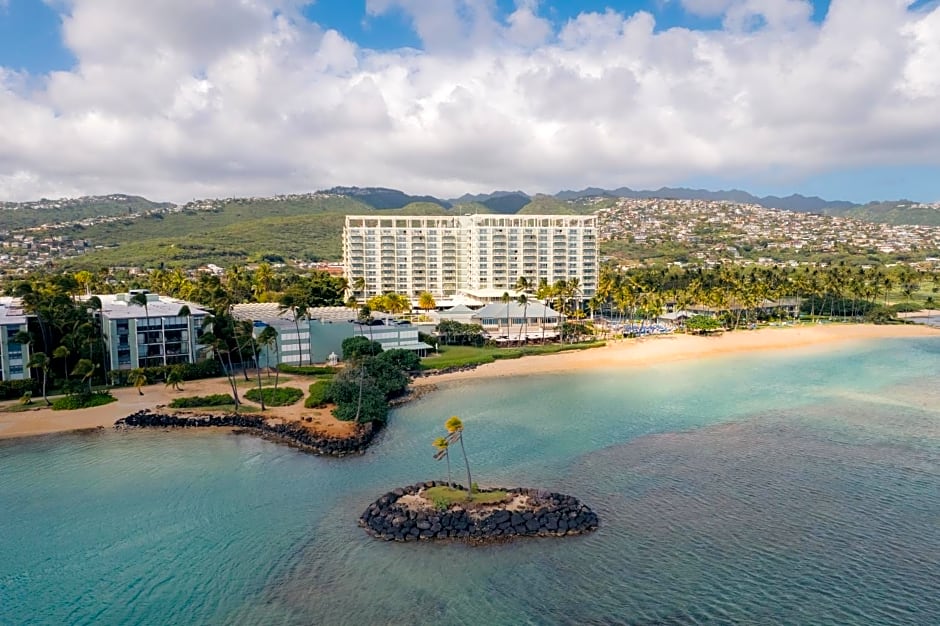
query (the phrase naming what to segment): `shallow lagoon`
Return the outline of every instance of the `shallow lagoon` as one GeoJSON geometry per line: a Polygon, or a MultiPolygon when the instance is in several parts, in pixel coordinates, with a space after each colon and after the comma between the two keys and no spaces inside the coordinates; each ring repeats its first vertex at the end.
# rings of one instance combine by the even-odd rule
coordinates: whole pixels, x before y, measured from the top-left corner
{"type": "Polygon", "coordinates": [[[636,623],[940,624],[940,618],[940,340],[904,339],[781,353],[756,353],[622,370],[456,383],[394,412],[392,423],[365,457],[322,459],[245,436],[200,432],[109,432],[0,442],[0,623],[152,623],[283,624],[334,623],[636,623]],[[592,535],[561,540],[531,540],[496,546],[386,544],[369,539],[354,523],[364,507],[387,488],[445,474],[429,445],[451,413],[464,418],[475,481],[540,486],[576,495],[600,514],[602,527],[592,535]]]}

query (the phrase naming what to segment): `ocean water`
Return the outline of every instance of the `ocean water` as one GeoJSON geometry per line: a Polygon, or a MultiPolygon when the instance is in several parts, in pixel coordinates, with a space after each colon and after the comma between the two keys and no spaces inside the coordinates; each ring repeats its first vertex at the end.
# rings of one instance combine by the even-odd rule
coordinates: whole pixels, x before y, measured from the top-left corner
{"type": "Polygon", "coordinates": [[[340,460],[315,457],[246,436],[204,432],[102,432],[0,442],[0,624],[593,624],[940,624],[940,339],[873,341],[844,347],[721,357],[641,368],[460,382],[393,412],[391,424],[365,456],[340,460]],[[452,413],[463,417],[474,478],[482,484],[539,486],[576,495],[601,515],[599,531],[577,538],[528,540],[496,546],[390,544],[369,539],[355,524],[359,513],[387,488],[445,475],[429,444],[452,413]]]}

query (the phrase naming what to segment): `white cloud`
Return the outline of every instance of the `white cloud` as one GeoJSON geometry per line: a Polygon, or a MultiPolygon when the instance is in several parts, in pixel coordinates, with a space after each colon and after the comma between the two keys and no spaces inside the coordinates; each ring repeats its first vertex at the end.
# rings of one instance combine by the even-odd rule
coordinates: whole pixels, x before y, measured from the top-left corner
{"type": "Polygon", "coordinates": [[[687,9],[723,18],[723,31],[656,30],[651,14],[585,13],[553,30],[537,1],[521,0],[507,19],[497,17],[493,0],[367,0],[370,15],[401,11],[412,21],[425,50],[368,51],[338,33],[306,22],[298,14],[302,0],[166,0],[141,4],[118,0],[69,0],[63,9],[64,39],[79,62],[74,70],[36,78],[0,68],[0,199],[28,199],[62,194],[128,192],[166,199],[307,191],[337,184],[382,185],[441,195],[505,188],[547,191],[591,185],[657,186],[696,176],[799,176],[844,166],[912,163],[940,165],[940,7],[910,13],[903,0],[833,0],[825,24],[812,24],[805,0],[681,0],[687,9]]]}

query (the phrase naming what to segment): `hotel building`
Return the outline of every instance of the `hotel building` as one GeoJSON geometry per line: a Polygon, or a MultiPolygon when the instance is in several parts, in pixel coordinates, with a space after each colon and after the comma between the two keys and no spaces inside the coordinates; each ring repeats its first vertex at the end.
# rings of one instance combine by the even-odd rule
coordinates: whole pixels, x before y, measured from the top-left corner
{"type": "Polygon", "coordinates": [[[459,290],[488,290],[511,291],[520,277],[525,277],[534,288],[543,278],[551,284],[560,279],[579,279],[581,299],[588,299],[594,295],[597,285],[598,265],[596,220],[595,216],[543,215],[464,215],[460,216],[347,216],[343,235],[344,275],[352,287],[354,296],[360,301],[391,291],[413,297],[427,290],[437,299],[452,296],[459,290]],[[359,278],[364,280],[364,289],[355,290],[359,278]]]}

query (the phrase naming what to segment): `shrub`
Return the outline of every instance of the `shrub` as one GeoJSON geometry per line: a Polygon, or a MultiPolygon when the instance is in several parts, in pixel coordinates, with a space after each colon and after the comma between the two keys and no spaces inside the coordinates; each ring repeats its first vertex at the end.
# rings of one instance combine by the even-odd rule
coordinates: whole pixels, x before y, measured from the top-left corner
{"type": "MultiPolygon", "coordinates": [[[[188,363],[139,368],[148,381],[165,381],[170,371],[175,369],[180,373],[182,380],[186,381],[217,377],[223,375],[224,373],[218,361],[213,359],[201,361],[197,363],[188,363]]],[[[133,370],[111,370],[108,375],[115,386],[125,386],[133,384],[130,375],[133,370]]]]}
{"type": "Polygon", "coordinates": [[[67,396],[55,399],[52,403],[52,410],[73,410],[104,405],[116,401],[109,391],[101,391],[99,392],[87,393],[67,396]]]}
{"type": "Polygon", "coordinates": [[[37,381],[30,379],[24,379],[22,380],[10,380],[0,381],[0,400],[4,400],[20,398],[27,392],[35,393],[38,389],[37,381]]]}
{"type": "Polygon", "coordinates": [[[263,398],[265,405],[274,407],[281,406],[286,406],[296,403],[303,395],[302,390],[291,387],[280,387],[276,389],[272,387],[266,387],[261,389],[253,388],[245,391],[244,396],[251,401],[258,402],[263,398]]]}
{"type": "Polygon", "coordinates": [[[336,377],[331,384],[329,391],[330,396],[336,404],[332,414],[341,421],[355,421],[361,392],[361,409],[359,413],[359,422],[363,423],[375,421],[382,422],[386,421],[389,408],[386,396],[371,377],[359,367],[346,369],[336,377]],[[360,388],[360,374],[363,376],[360,388]]]}
{"type": "Polygon", "coordinates": [[[342,351],[344,360],[351,360],[366,356],[374,356],[383,352],[383,348],[379,342],[370,340],[364,336],[355,336],[344,339],[342,343],[342,351]]]}
{"type": "Polygon", "coordinates": [[[391,349],[378,355],[377,359],[388,361],[400,370],[406,372],[419,370],[421,361],[420,357],[414,351],[402,349],[391,349]]]}
{"type": "Polygon", "coordinates": [[[168,406],[171,408],[187,408],[206,407],[234,405],[234,400],[231,395],[225,394],[214,394],[206,396],[192,396],[176,398],[171,401],[168,406]]]}
{"type": "Polygon", "coordinates": [[[329,375],[331,376],[338,372],[340,368],[328,366],[297,366],[286,364],[281,364],[276,368],[282,373],[289,374],[315,376],[329,375]]]}
{"type": "Polygon", "coordinates": [[[331,401],[330,391],[331,381],[325,380],[319,380],[309,385],[309,394],[304,403],[304,408],[319,408],[325,405],[331,401]]]}
{"type": "Polygon", "coordinates": [[[366,367],[366,378],[371,380],[371,384],[377,387],[382,394],[388,399],[399,396],[406,390],[410,380],[409,376],[389,360],[384,360],[378,357],[365,359],[360,367],[366,367]]]}

